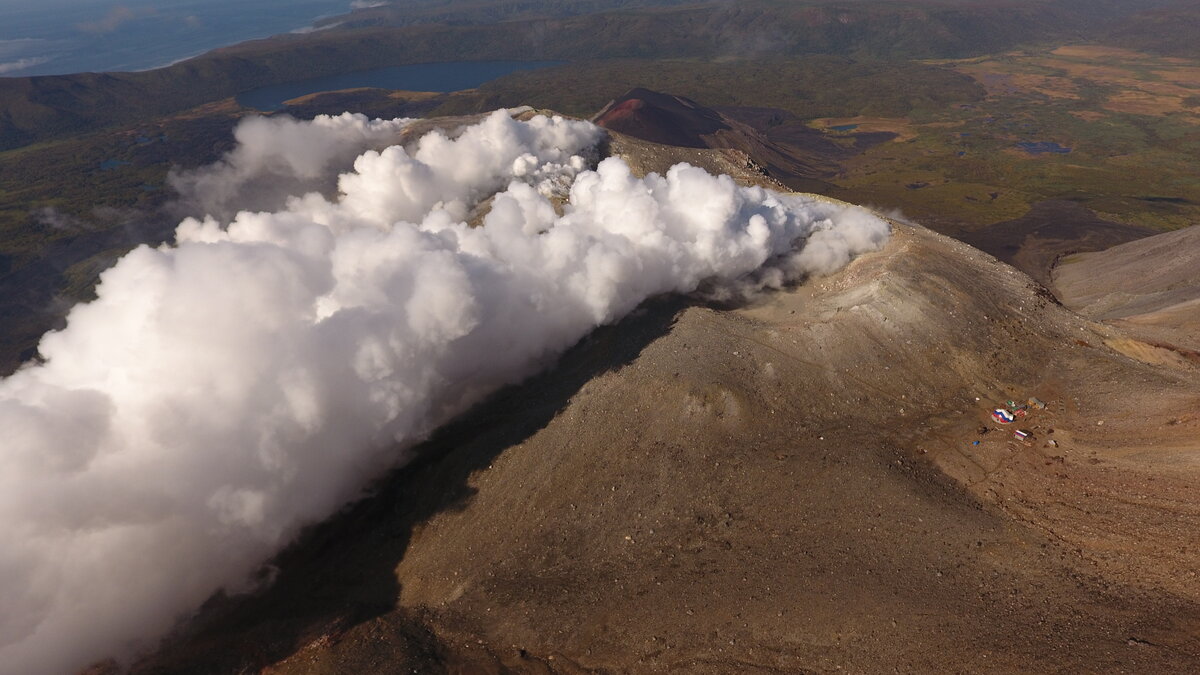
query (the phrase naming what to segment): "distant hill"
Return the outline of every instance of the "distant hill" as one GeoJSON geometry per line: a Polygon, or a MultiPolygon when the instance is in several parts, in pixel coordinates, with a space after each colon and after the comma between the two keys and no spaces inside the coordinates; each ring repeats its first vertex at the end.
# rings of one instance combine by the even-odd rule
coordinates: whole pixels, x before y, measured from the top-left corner
{"type": "MultiPolygon", "coordinates": [[[[727,150],[743,158],[743,162],[754,170],[760,171],[777,185],[791,189],[828,190],[831,186],[824,181],[838,171],[834,160],[853,155],[855,151],[829,140],[821,133],[795,121],[786,111],[764,108],[729,107],[718,109],[704,107],[687,98],[636,87],[610,103],[592,119],[598,125],[626,136],[656,144],[682,148],[727,150]]],[[[884,134],[882,140],[890,140],[891,135],[884,134]]]]}
{"type": "Polygon", "coordinates": [[[924,0],[901,2],[778,2],[774,0],[751,0],[735,3],[696,3],[565,16],[537,11],[541,4],[530,5],[522,18],[489,23],[424,23],[406,26],[370,25],[258,40],[218,50],[166,68],[143,72],[0,79],[0,150],[180,110],[270,84],[384,66],[418,62],[499,59],[714,58],[723,59],[764,55],[837,54],[868,58],[945,58],[983,54],[1041,40],[1062,40],[1087,34],[1103,19],[1120,11],[1109,5],[1083,6],[1076,0],[1011,0],[1002,5],[924,0]]]}
{"type": "Polygon", "coordinates": [[[704,107],[689,99],[660,93],[641,88],[635,88],[606,106],[593,120],[597,125],[641,139],[668,145],[699,148],[708,147],[704,137],[725,130],[730,130],[731,126],[715,111],[704,107]]]}
{"type": "Polygon", "coordinates": [[[1144,12],[1119,20],[1103,37],[1104,41],[1117,45],[1154,54],[1192,58],[1200,58],[1200,7],[1190,4],[1144,12]]]}

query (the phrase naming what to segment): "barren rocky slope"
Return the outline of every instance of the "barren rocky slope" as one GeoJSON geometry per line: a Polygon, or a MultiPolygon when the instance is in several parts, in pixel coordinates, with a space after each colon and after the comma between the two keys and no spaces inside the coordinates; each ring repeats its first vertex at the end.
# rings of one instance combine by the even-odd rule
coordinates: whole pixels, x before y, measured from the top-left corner
{"type": "MultiPolygon", "coordinates": [[[[1194,534],[1200,524],[1200,373],[1188,363],[1164,363],[1132,348],[1137,339],[1069,312],[1025,275],[986,254],[922,228],[897,224],[890,245],[835,274],[734,308],[665,298],[574,348],[552,372],[503,392],[425,445],[421,460],[381,484],[373,496],[309,535],[280,559],[278,581],[256,597],[214,601],[199,620],[135,670],[142,672],[398,673],[403,672],[633,672],[1190,671],[1200,666],[1200,591],[1194,534]],[[1019,422],[1034,438],[1023,443],[988,419],[994,405],[1034,395],[1050,404],[1019,422]]],[[[738,163],[731,153],[676,149],[728,167],[738,163]]],[[[615,148],[647,147],[618,137],[615,148]]]]}
{"type": "Polygon", "coordinates": [[[678,150],[712,149],[737,153],[753,160],[756,173],[768,174],[780,185],[787,185],[789,189],[820,192],[832,186],[824,181],[839,171],[834,159],[855,154],[854,150],[844,148],[823,137],[821,133],[793,123],[786,126],[787,131],[783,132],[783,111],[757,108],[728,108],[721,110],[705,107],[687,98],[636,88],[612,101],[592,118],[594,122],[626,139],[645,141],[663,148],[669,147],[678,150]],[[774,140],[767,131],[781,131],[774,140]]]}
{"type": "Polygon", "coordinates": [[[1120,245],[1101,252],[1082,254],[1065,259],[1054,271],[1054,283],[1067,305],[1093,319],[1114,321],[1131,332],[1148,335],[1193,350],[1200,350],[1200,228],[1192,227],[1120,245]]]}

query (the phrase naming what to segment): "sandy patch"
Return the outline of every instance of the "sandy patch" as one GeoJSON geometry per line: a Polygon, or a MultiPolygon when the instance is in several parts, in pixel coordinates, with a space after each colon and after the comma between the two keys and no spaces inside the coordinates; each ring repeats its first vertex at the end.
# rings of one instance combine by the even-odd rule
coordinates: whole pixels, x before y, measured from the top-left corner
{"type": "Polygon", "coordinates": [[[1194,66],[1181,66],[1168,69],[1150,71],[1155,75],[1169,81],[1179,83],[1192,88],[1196,88],[1200,87],[1200,67],[1194,66]]]}
{"type": "Polygon", "coordinates": [[[1140,61],[1151,60],[1155,58],[1134,50],[1112,47],[1093,45],[1069,45],[1060,47],[1049,52],[1054,55],[1072,58],[1099,59],[1109,60],[1118,59],[1140,61]]]}
{"type": "Polygon", "coordinates": [[[1184,110],[1182,99],[1178,97],[1161,95],[1139,90],[1127,90],[1119,93],[1109,98],[1104,107],[1109,110],[1136,114],[1153,115],[1160,115],[1184,110]]]}
{"type": "Polygon", "coordinates": [[[893,142],[901,142],[916,138],[917,134],[909,121],[901,119],[858,116],[845,118],[820,118],[812,120],[809,124],[814,128],[827,132],[838,133],[834,128],[855,125],[855,128],[840,133],[857,133],[888,132],[898,135],[893,142]]]}

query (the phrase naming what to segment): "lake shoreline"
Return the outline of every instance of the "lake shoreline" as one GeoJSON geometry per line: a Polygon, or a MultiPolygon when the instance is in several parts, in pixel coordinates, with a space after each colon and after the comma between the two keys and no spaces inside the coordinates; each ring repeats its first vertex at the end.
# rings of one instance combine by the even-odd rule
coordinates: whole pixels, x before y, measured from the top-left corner
{"type": "Polygon", "coordinates": [[[276,0],[193,0],[162,9],[145,0],[134,0],[112,8],[98,2],[69,7],[22,8],[0,11],[0,77],[10,78],[72,75],[82,73],[116,73],[147,72],[170,67],[220,49],[280,36],[320,32],[338,25],[338,20],[354,13],[349,3],[338,0],[309,0],[299,3],[276,0]]]}
{"type": "Polygon", "coordinates": [[[390,66],[342,73],[271,85],[238,94],[235,99],[239,105],[267,113],[285,110],[287,101],[322,92],[369,88],[392,90],[445,93],[472,89],[503,76],[516,72],[554,67],[567,62],[558,61],[481,60],[472,61],[436,62],[390,66]]]}

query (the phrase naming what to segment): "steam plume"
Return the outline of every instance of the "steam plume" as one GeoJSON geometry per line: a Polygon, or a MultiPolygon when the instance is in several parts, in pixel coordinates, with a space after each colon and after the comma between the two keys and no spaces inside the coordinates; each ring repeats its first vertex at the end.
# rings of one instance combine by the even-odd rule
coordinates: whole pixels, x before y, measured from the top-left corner
{"type": "Polygon", "coordinates": [[[189,213],[210,214],[227,222],[240,210],[259,211],[275,211],[283,208],[288,197],[313,191],[325,192],[335,188],[338,174],[349,168],[356,157],[367,149],[382,149],[396,142],[400,131],[411,121],[406,119],[365,121],[361,117],[347,113],[339,116],[320,116],[310,122],[301,122],[289,117],[257,117],[245,119],[235,130],[236,148],[223,159],[210,167],[169,175],[169,183],[179,193],[182,210],[189,213]]]}
{"type": "MultiPolygon", "coordinates": [[[[497,387],[526,378],[600,324],[616,320],[653,294],[693,292],[702,282],[759,287],[836,270],[855,255],[880,248],[889,234],[886,223],[863,210],[747,187],[685,165],[638,180],[620,159],[605,159],[593,171],[585,159],[601,133],[588,123],[541,117],[518,123],[501,110],[455,137],[429,133],[409,150],[397,145],[360,154],[339,180],[336,200],[314,193],[289,197],[279,210],[183,221],[175,245],[134,250],[101,276],[97,300],[71,310],[66,329],[45,335],[39,347],[45,359],[0,382],[0,638],[0,673],[64,673],[101,657],[145,647],[219,588],[244,589],[251,574],[304,526],[329,515],[401,458],[402,450],[497,387]],[[462,223],[496,192],[480,228],[462,223]],[[561,216],[550,197],[567,198],[561,216]]],[[[377,143],[404,125],[344,115],[311,123],[248,121],[237,133],[241,146],[222,163],[183,182],[193,198],[227,209],[250,184],[321,182],[344,148],[377,143]]]]}

